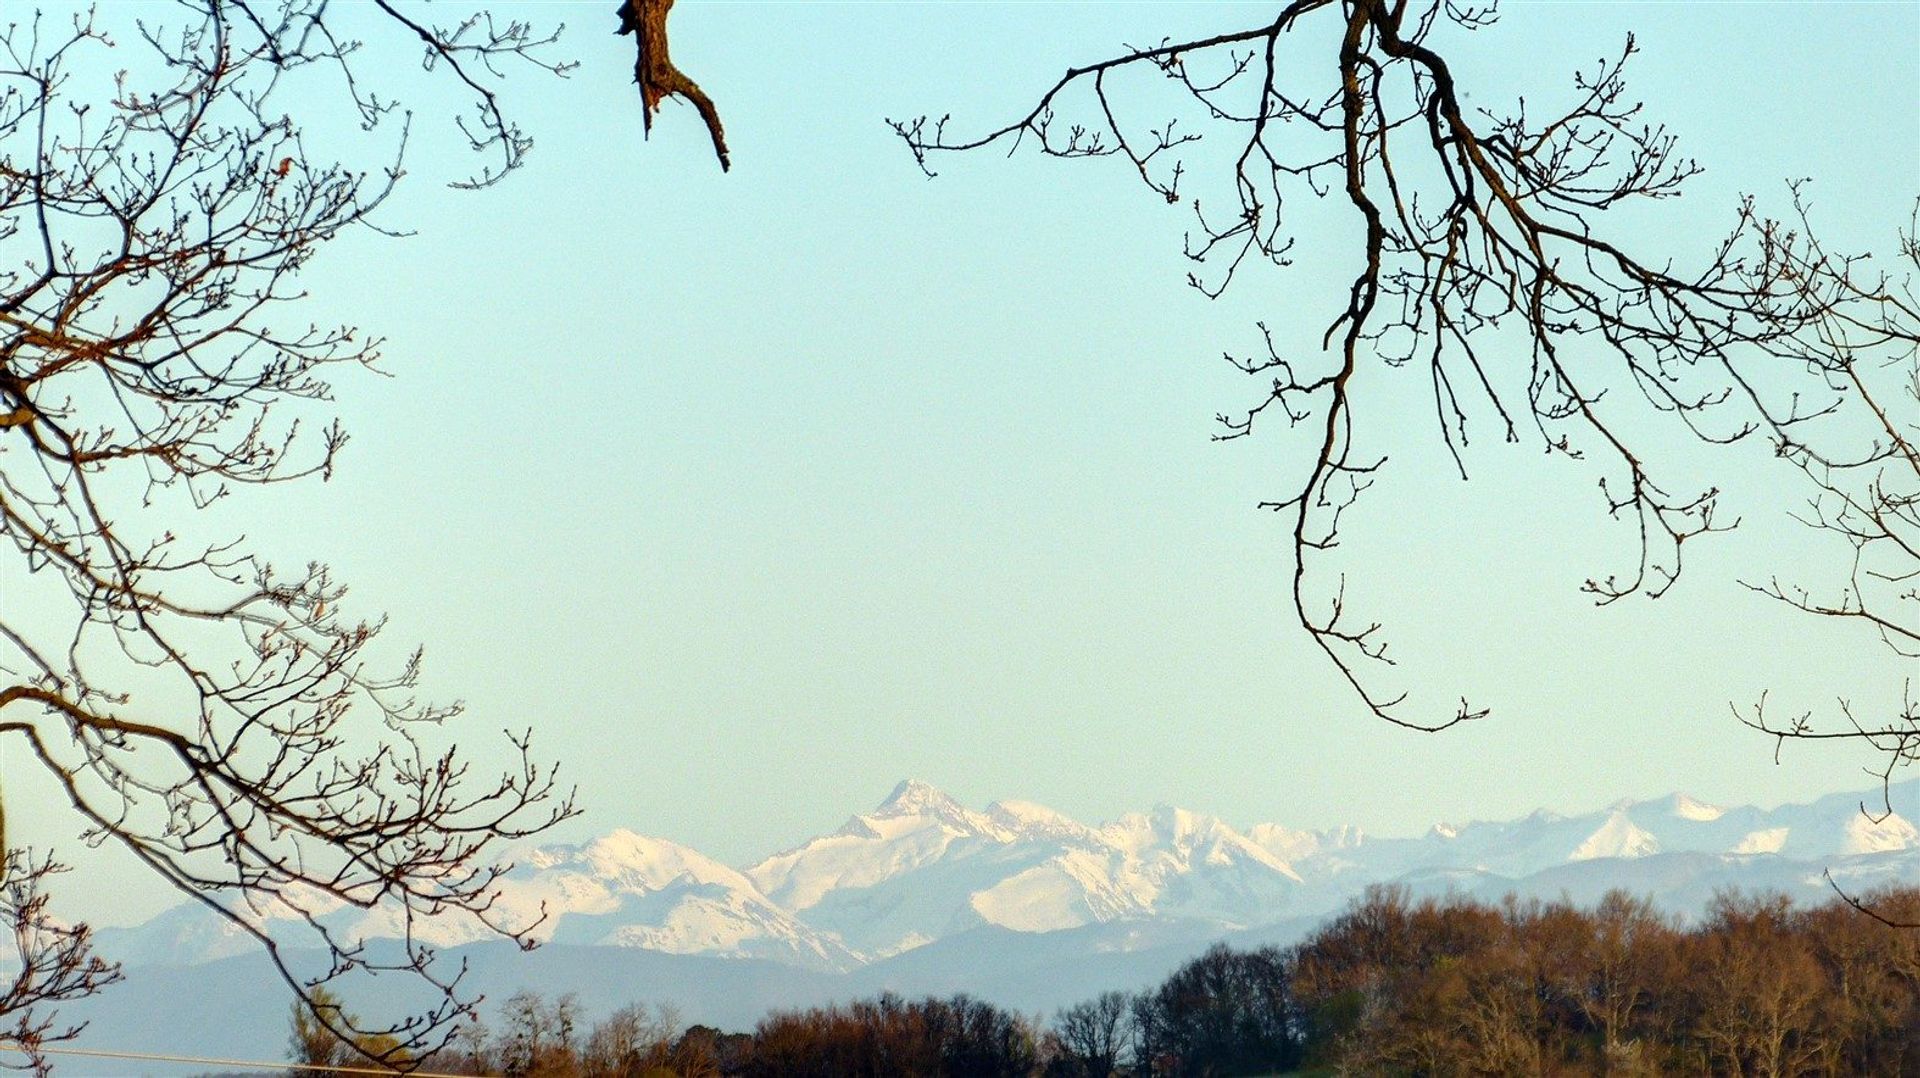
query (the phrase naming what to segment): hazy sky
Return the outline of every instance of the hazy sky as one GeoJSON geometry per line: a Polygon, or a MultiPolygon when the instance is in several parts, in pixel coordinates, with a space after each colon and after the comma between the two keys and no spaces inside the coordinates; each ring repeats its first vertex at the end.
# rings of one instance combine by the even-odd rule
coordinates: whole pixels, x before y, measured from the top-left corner
{"type": "MultiPolygon", "coordinates": [[[[1738,587],[1739,576],[1832,552],[1784,517],[1792,492],[1756,453],[1715,467],[1742,528],[1689,549],[1689,573],[1666,599],[1594,610],[1577,585],[1632,555],[1581,467],[1484,440],[1463,485],[1440,454],[1420,371],[1366,373],[1407,416],[1391,474],[1357,521],[1348,564],[1420,685],[1494,706],[1491,719],[1431,737],[1369,719],[1294,625],[1284,596],[1291,556],[1283,521],[1253,507],[1280,490],[1299,445],[1281,437],[1212,444],[1212,415],[1251,403],[1260,390],[1219,358],[1250,343],[1257,317],[1302,340],[1325,326],[1324,283],[1347,271],[1310,247],[1287,274],[1252,275],[1217,303],[1184,286],[1183,215],[1140,187],[1122,163],[970,156],[922,178],[882,117],[948,111],[964,130],[1011,118],[1070,65],[1163,37],[1238,28],[1271,14],[1259,4],[681,2],[674,13],[674,57],[716,97],[727,119],[735,170],[722,177],[692,110],[669,102],[646,144],[610,2],[495,6],[537,21],[564,20],[583,69],[570,81],[514,78],[507,99],[538,143],[525,171],[477,195],[437,187],[463,163],[427,150],[388,217],[413,239],[356,238],[325,252],[311,273],[315,319],[348,319],[385,335],[392,379],[348,378],[339,397],[353,440],[335,481],[239,498],[223,512],[280,561],[328,560],[366,612],[388,611],[395,643],[425,642],[432,691],[470,704],[462,740],[529,724],[579,787],[587,815],[560,838],[626,825],[742,863],[839,822],[914,775],[973,803],[1023,796],[1090,820],[1165,801],[1250,822],[1414,832],[1442,819],[1490,818],[1685,790],[1710,801],[1775,803],[1868,784],[1859,752],[1788,747],[1781,763],[1729,713],[1770,689],[1783,708],[1888,698],[1906,672],[1875,640],[1788,612],[1738,587]]],[[[1740,191],[1785,209],[1784,178],[1811,175],[1819,219],[1850,241],[1890,247],[1920,178],[1920,5],[1905,3],[1508,3],[1493,30],[1442,37],[1480,102],[1563,91],[1573,70],[1640,38],[1630,83],[1709,171],[1638,232],[1690,256],[1718,236],[1740,191]]],[[[171,899],[134,870],[89,859],[70,908],[108,922],[140,918],[171,899]]],[[[72,848],[73,819],[11,792],[37,789],[15,752],[5,760],[11,837],[72,848]]]]}

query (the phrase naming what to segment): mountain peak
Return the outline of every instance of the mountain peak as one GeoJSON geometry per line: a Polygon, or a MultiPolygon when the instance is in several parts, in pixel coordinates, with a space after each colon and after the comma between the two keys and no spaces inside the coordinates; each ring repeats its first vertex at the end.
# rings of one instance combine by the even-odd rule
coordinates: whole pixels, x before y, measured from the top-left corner
{"type": "Polygon", "coordinates": [[[1031,836],[1044,835],[1090,836],[1093,832],[1088,827],[1052,808],[1031,801],[1002,799],[988,806],[986,816],[996,824],[1015,834],[1031,836]]]}
{"type": "Polygon", "coordinates": [[[1615,810],[1600,827],[1579,844],[1568,856],[1569,861],[1593,860],[1603,858],[1633,858],[1646,856],[1660,852],[1660,843],[1655,836],[1632,823],[1623,810],[1615,810]]]}
{"type": "Polygon", "coordinates": [[[1683,819],[1699,822],[1709,822],[1719,819],[1726,811],[1718,806],[1703,802],[1683,792],[1674,794],[1671,799],[1671,808],[1672,814],[1683,819]]]}
{"type": "Polygon", "coordinates": [[[961,808],[953,798],[935,787],[920,780],[910,778],[900,782],[887,797],[874,809],[874,815],[891,817],[955,811],[961,808]]]}

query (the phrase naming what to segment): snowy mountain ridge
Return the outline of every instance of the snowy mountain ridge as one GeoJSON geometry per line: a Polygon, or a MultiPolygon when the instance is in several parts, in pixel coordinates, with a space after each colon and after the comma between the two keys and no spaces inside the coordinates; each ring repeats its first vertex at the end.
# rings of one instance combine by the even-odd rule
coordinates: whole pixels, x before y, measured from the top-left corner
{"type": "MultiPolygon", "coordinates": [[[[1512,821],[1438,825],[1420,838],[1372,838],[1353,826],[1311,832],[1266,822],[1240,830],[1214,816],[1165,805],[1091,826],[1033,801],[1002,800],[975,811],[927,783],[908,780],[868,813],[752,865],[736,868],[669,840],[619,828],[577,845],[539,845],[518,850],[495,909],[539,926],[536,937],[566,944],[638,948],[667,954],[765,960],[820,972],[846,972],[983,928],[1039,935],[1113,926],[1110,945],[1125,947],[1130,925],[1183,925],[1189,934],[1223,936],[1327,914],[1372,883],[1398,882],[1420,892],[1455,889],[1496,897],[1507,892],[1589,900],[1612,885],[1646,893],[1680,913],[1694,912],[1714,887],[1774,888],[1817,901],[1827,873],[1862,886],[1920,878],[1920,779],[1891,787],[1885,816],[1863,814],[1861,794],[1842,794],[1770,810],[1711,806],[1680,793],[1567,817],[1543,811],[1512,821]]],[[[240,953],[245,940],[204,912],[176,908],[139,927],[102,933],[128,961],[187,965],[240,953]]],[[[400,934],[381,913],[344,909],[330,927],[371,940],[400,934]]],[[[482,927],[446,918],[425,927],[426,941],[445,948],[488,939],[482,927]]]]}

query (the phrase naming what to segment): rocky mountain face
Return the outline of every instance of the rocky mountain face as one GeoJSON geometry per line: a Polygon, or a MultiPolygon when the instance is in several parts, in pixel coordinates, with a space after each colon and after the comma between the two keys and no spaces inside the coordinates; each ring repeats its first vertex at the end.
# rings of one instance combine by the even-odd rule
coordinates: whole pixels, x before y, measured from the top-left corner
{"type": "MultiPolygon", "coordinates": [[[[1421,893],[1454,889],[1494,898],[1507,893],[1591,900],[1613,886],[1646,893],[1679,914],[1695,913],[1714,890],[1727,887],[1769,888],[1813,901],[1825,897],[1828,871],[1845,886],[1920,878],[1920,780],[1893,787],[1891,814],[1867,816],[1880,791],[1772,809],[1714,807],[1679,794],[1569,817],[1540,811],[1519,820],[1436,826],[1422,837],[1376,839],[1350,827],[1315,833],[1264,823],[1240,830],[1215,817],[1166,806],[1092,826],[1030,801],[1001,801],[975,811],[925,783],[907,781],[876,807],[838,828],[745,868],[730,867],[671,841],[618,829],[579,846],[547,845],[521,850],[504,882],[500,907],[530,923],[546,912],[537,935],[554,943],[770,962],[822,973],[846,973],[947,941],[927,954],[965,965],[964,942],[985,928],[1026,935],[1065,933],[1106,949],[1229,936],[1330,913],[1369,884],[1397,882],[1421,893]]],[[[137,928],[101,932],[101,946],[130,964],[192,965],[244,952],[245,940],[201,910],[182,907],[137,928]]],[[[425,928],[430,943],[450,948],[490,938],[480,926],[448,918],[425,928]]],[[[399,934],[380,915],[343,910],[334,928],[370,940],[399,934]]]]}

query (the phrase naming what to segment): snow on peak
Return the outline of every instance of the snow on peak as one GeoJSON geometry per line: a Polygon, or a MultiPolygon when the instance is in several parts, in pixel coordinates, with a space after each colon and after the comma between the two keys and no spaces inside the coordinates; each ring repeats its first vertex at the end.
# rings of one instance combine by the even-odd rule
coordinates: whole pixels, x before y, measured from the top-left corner
{"type": "Polygon", "coordinates": [[[1256,844],[1283,861],[1293,861],[1319,852],[1322,847],[1322,836],[1314,832],[1293,830],[1273,823],[1260,823],[1247,830],[1247,837],[1256,844]]]}
{"type": "Polygon", "coordinates": [[[684,845],[618,828],[577,846],[555,845],[537,847],[524,854],[522,862],[535,870],[576,872],[630,889],[654,892],[683,877],[699,883],[712,883],[730,887],[751,886],[739,872],[684,845]]]}
{"type": "Polygon", "coordinates": [[[953,848],[996,847],[1012,843],[1019,837],[1013,829],[989,814],[972,811],[929,784],[912,779],[901,782],[873,812],[853,817],[838,831],[772,856],[747,869],[747,875],[769,898],[791,910],[807,910],[833,892],[869,888],[946,859],[953,848]]]}
{"type": "Polygon", "coordinates": [[[1218,823],[1213,818],[1165,803],[1155,805],[1149,816],[1151,824],[1157,833],[1177,843],[1194,837],[1201,832],[1210,831],[1218,823]]]}
{"type": "MultiPolygon", "coordinates": [[[[575,944],[641,947],[664,952],[767,959],[821,969],[848,969],[864,960],[829,933],[818,932],[769,900],[743,873],[684,845],[618,828],[578,845],[544,845],[523,851],[514,870],[502,878],[490,915],[496,922],[529,927],[535,938],[575,944]]],[[[452,913],[415,925],[402,925],[394,908],[380,907],[355,921],[352,930],[368,938],[400,938],[409,934],[440,947],[455,946],[492,938],[494,932],[473,918],[452,913]]]]}
{"type": "Polygon", "coordinates": [[[708,858],[689,848],[667,840],[650,837],[623,828],[613,830],[590,841],[579,849],[579,858],[598,868],[616,871],[625,868],[647,868],[666,860],[681,864],[709,862],[708,858]]]}
{"type": "Polygon", "coordinates": [[[1728,852],[1735,854],[1776,854],[1781,852],[1785,845],[1790,832],[1789,827],[1775,827],[1752,831],[1739,840],[1728,852]]]}
{"type": "Polygon", "coordinates": [[[1247,838],[1282,861],[1292,863],[1309,857],[1357,848],[1366,841],[1364,833],[1357,826],[1347,825],[1320,831],[1297,830],[1271,823],[1259,823],[1248,829],[1246,833],[1247,838]]]}
{"type": "Polygon", "coordinates": [[[842,830],[841,834],[864,839],[891,840],[929,827],[961,837],[977,837],[1003,843],[1013,841],[1016,836],[1004,823],[989,813],[973,811],[940,789],[919,780],[908,779],[899,783],[888,797],[870,813],[854,817],[842,830]]]}
{"type": "Polygon", "coordinates": [[[1136,855],[1159,849],[1181,856],[1232,830],[1213,817],[1161,803],[1147,813],[1128,813],[1102,827],[1100,832],[1108,844],[1136,855]]]}
{"type": "Polygon", "coordinates": [[[1074,822],[1058,811],[1037,803],[1023,800],[1003,800],[990,804],[987,810],[989,814],[1012,823],[1028,823],[1054,826],[1074,822]]]}
{"type": "Polygon", "coordinates": [[[957,801],[932,785],[916,779],[907,779],[900,782],[871,815],[883,817],[957,813],[964,811],[957,801]]]}
{"type": "Polygon", "coordinates": [[[1840,852],[1851,854],[1886,852],[1920,847],[1920,831],[1898,814],[1889,812],[1881,816],[1871,816],[1861,813],[1850,815],[1845,822],[1840,852]]]}
{"type": "Polygon", "coordinates": [[[1122,853],[1133,862],[1179,866],[1177,871],[1189,871],[1197,865],[1219,868],[1254,865],[1292,881],[1300,880],[1287,861],[1254,838],[1244,835],[1213,816],[1162,804],[1146,814],[1132,813],[1102,827],[1097,833],[1102,844],[1122,853]]]}
{"type": "Polygon", "coordinates": [[[1709,822],[1717,820],[1725,814],[1725,810],[1717,806],[1702,802],[1684,793],[1679,793],[1672,796],[1671,812],[1676,817],[1697,822],[1709,822]]]}
{"type": "Polygon", "coordinates": [[[1568,861],[1580,861],[1601,858],[1631,858],[1645,856],[1659,852],[1660,844],[1656,837],[1635,825],[1623,810],[1616,810],[1608,815],[1607,820],[1568,855],[1568,861]]]}
{"type": "Polygon", "coordinates": [[[1022,837],[1054,837],[1080,839],[1090,838],[1094,832],[1087,826],[1056,810],[1034,802],[1019,800],[1000,800],[988,806],[986,816],[996,825],[1022,837]]]}

